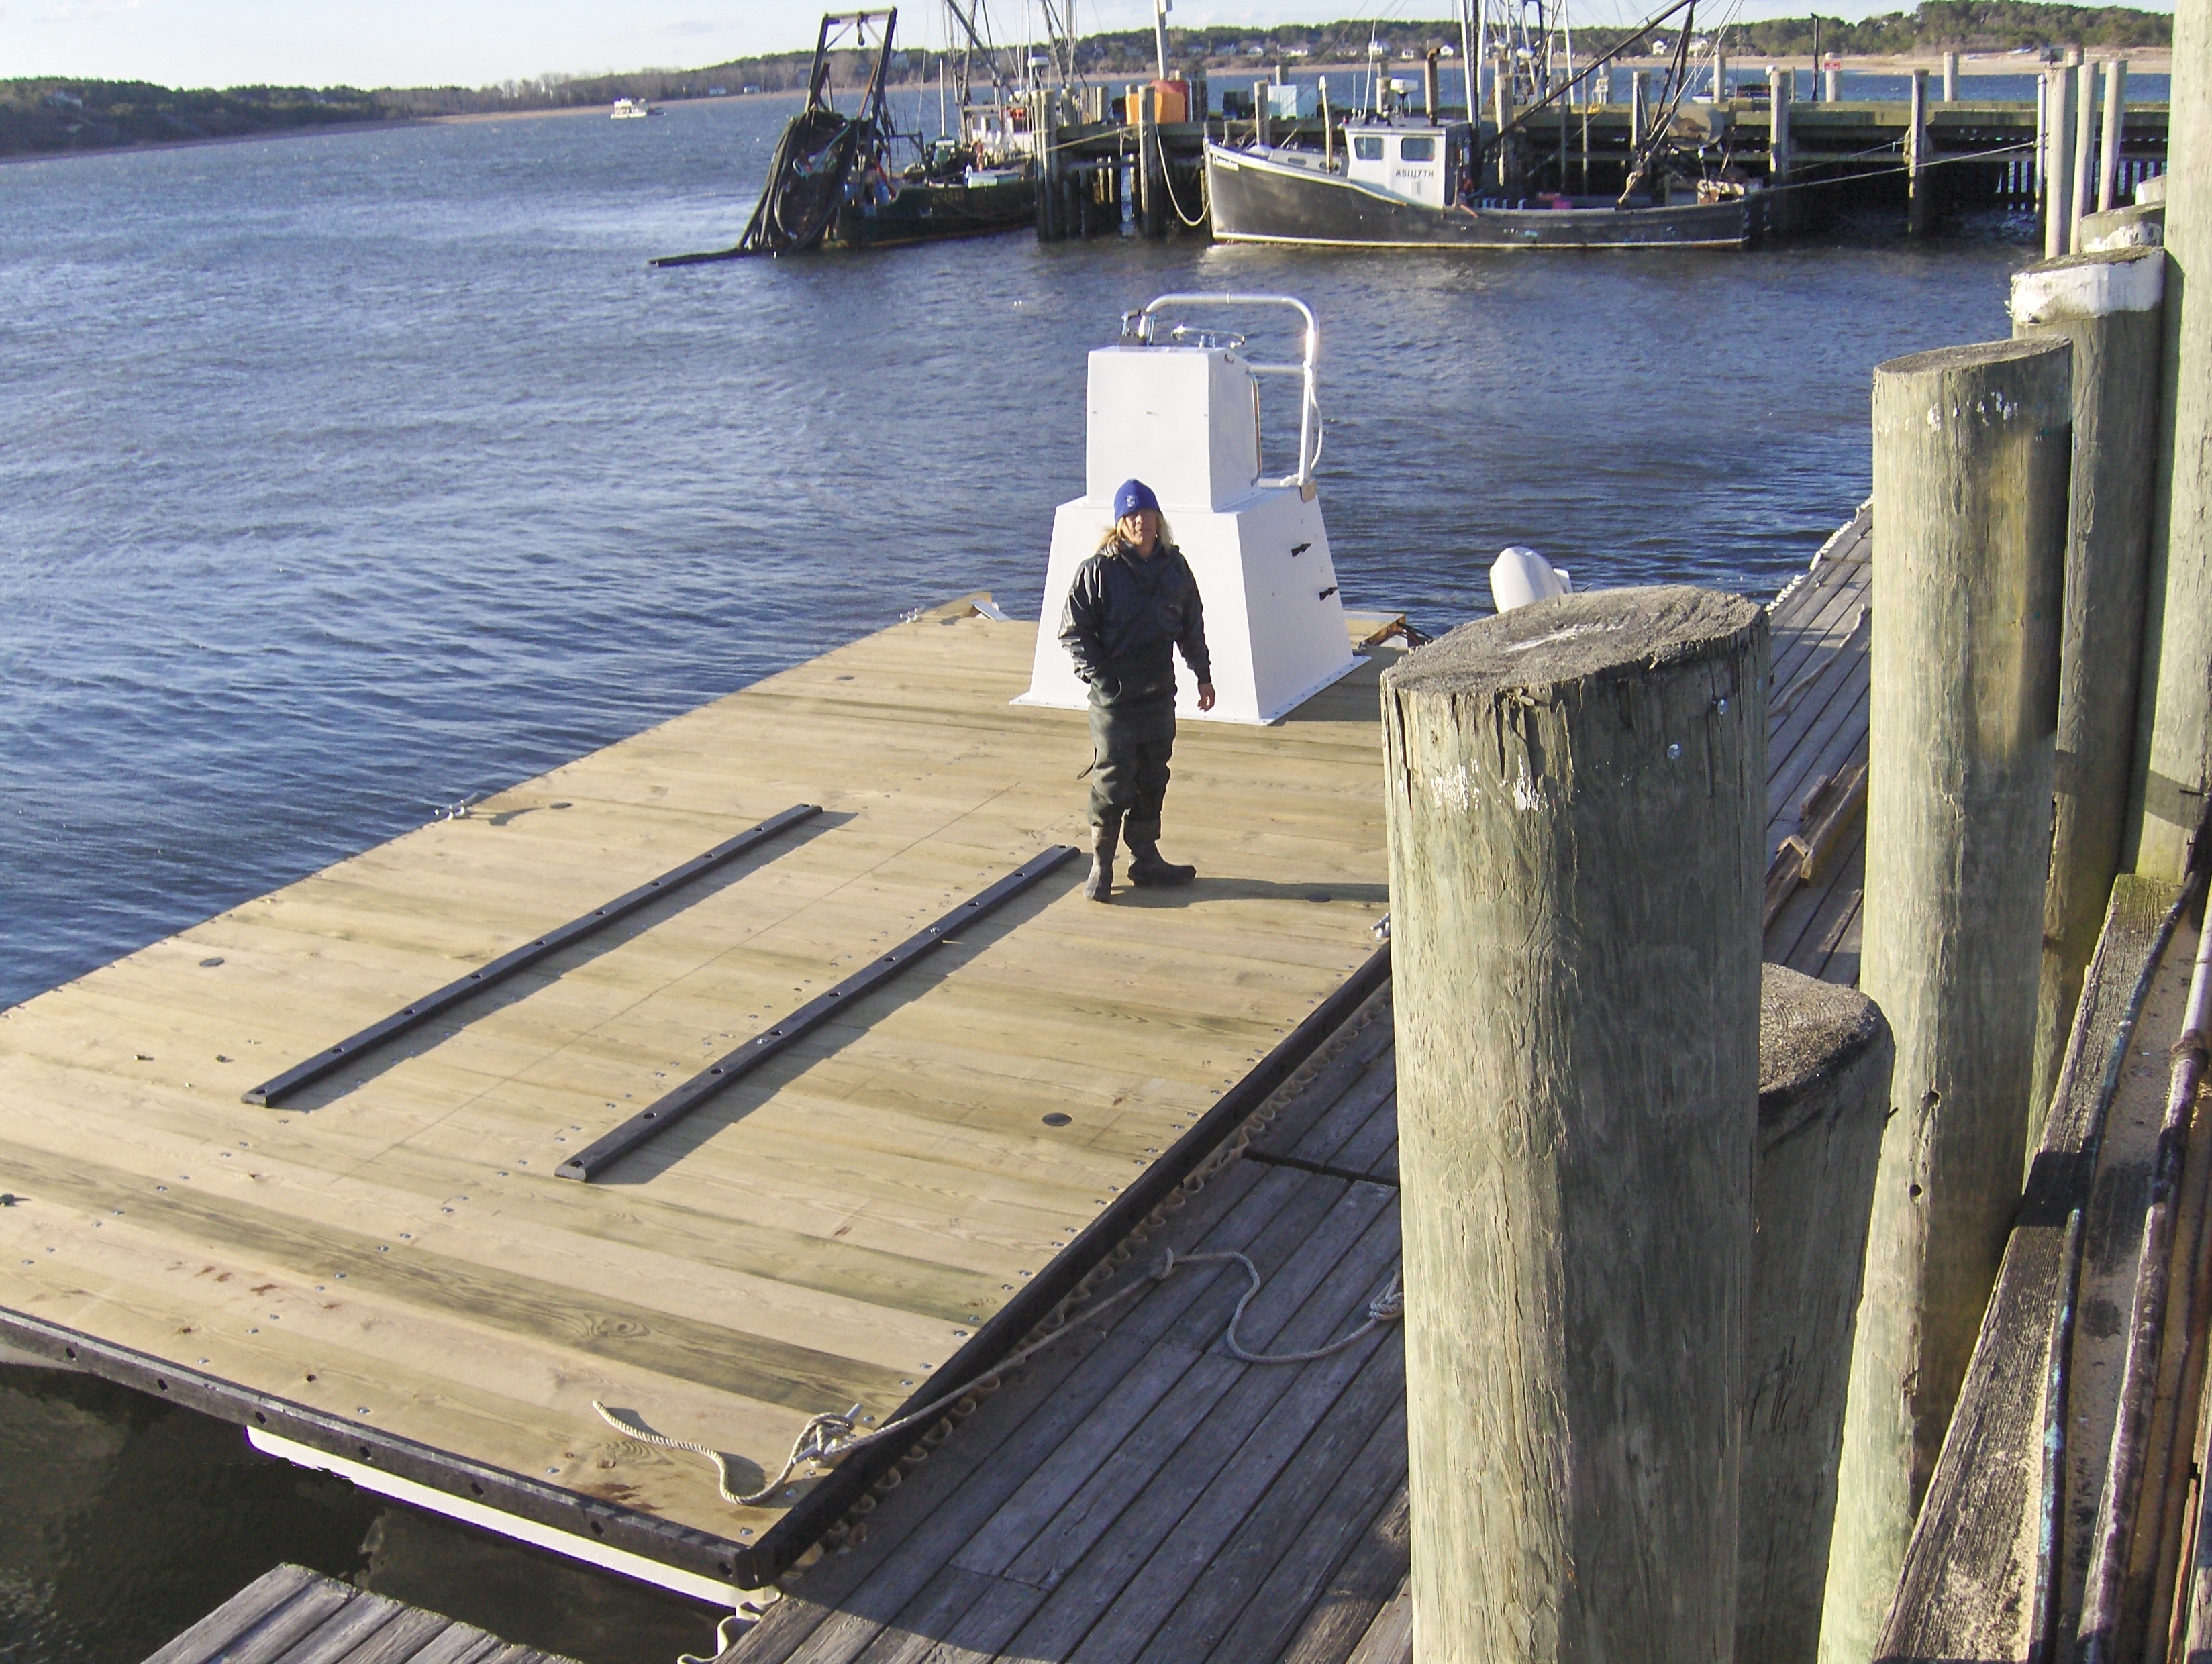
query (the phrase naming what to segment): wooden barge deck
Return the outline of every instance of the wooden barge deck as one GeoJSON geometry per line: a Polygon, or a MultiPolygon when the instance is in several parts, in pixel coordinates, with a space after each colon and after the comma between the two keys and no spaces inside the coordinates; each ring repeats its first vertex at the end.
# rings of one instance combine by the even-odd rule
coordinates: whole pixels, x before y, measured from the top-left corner
{"type": "MultiPolygon", "coordinates": [[[[0,1347],[100,1373],[241,1424],[262,1447],[702,1598],[766,1583],[854,1509],[896,1510],[890,1450],[732,1508],[698,1457],[629,1440],[600,1421],[594,1400],[663,1434],[726,1452],[738,1490],[775,1474],[808,1417],[854,1406],[875,1422],[970,1380],[1009,1351],[1346,1020],[1388,975],[1372,932],[1386,909],[1375,682],[1393,647],[1270,729],[1192,723],[1179,744],[1170,843],[1206,874],[1192,889],[1083,903],[1071,862],[586,1184],[556,1175],[588,1143],[951,908],[1082,829],[1082,715],[1011,705],[1027,683],[1035,629],[954,604],[874,635],[221,915],[0,1016],[0,1347]],[[825,812],[268,1108],[242,1095],[343,1037],[797,802],[825,812]]],[[[1771,802],[1777,860],[1769,956],[1843,981],[1856,974],[1857,856],[1849,793],[1814,791],[1864,756],[1868,538],[1863,510],[1777,604],[1771,802]]],[[[1395,1254],[1394,1191],[1289,1149],[1273,1186],[1333,1185],[1315,1223],[1356,1191],[1367,1212],[1337,1253],[1395,1254]]],[[[1362,1260],[1280,1310],[1286,1333],[1334,1323],[1344,1277],[1366,1289],[1362,1260]]],[[[1363,1497],[1387,1505],[1399,1434],[1362,1468],[1363,1497]]],[[[1395,1120],[1370,1081],[1361,1150],[1395,1120]]],[[[1322,1401],[1274,1369],[1289,1416],[1322,1401]]],[[[1355,1370],[1384,1422],[1394,1388],[1355,1370]]]]}
{"type": "Polygon", "coordinates": [[[620,1436],[593,1412],[596,1400],[658,1431],[728,1452],[741,1490],[775,1474],[810,1416],[852,1407],[876,1419],[968,1376],[1048,1309],[1074,1244],[1368,959],[1386,902],[1373,660],[1274,728],[1186,724],[1167,842],[1208,875],[1191,889],[1085,903],[1073,861],[588,1184],[556,1172],[599,1135],[1044,849],[1081,841],[1087,741],[1082,714],[1012,706],[1029,682],[1035,626],[991,621],[961,604],[873,635],[220,915],[0,1016],[0,1343],[187,1402],[370,1484],[520,1521],[566,1548],[707,1596],[760,1583],[842,1513],[848,1472],[733,1509],[702,1462],[620,1436]],[[241,1095],[373,1022],[796,803],[825,811],[695,884],[268,1108],[241,1095]]]}

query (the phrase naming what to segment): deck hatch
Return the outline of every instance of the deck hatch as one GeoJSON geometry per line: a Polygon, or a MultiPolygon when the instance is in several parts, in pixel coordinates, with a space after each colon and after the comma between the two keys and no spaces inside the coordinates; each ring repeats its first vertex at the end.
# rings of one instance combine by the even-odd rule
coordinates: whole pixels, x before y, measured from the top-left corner
{"type": "Polygon", "coordinates": [[[889,981],[943,944],[960,926],[980,920],[1027,890],[1079,853],[1073,847],[1055,845],[1048,848],[823,994],[782,1017],[605,1135],[556,1169],[560,1177],[587,1181],[612,1163],[675,1124],[710,1098],[800,1039],[852,1001],[889,981]]]}
{"type": "Polygon", "coordinates": [[[705,875],[822,812],[819,805],[797,805],[448,984],[242,1094],[245,1102],[270,1107],[351,1062],[358,1055],[422,1023],[705,875]]]}

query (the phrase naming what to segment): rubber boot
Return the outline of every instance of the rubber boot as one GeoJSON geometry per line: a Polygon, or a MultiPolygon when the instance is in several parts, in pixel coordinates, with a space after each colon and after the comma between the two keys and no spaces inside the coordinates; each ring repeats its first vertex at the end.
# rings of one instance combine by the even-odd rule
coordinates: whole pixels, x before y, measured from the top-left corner
{"type": "Polygon", "coordinates": [[[1082,891],[1087,899],[1100,902],[1110,902],[1114,865],[1121,830],[1121,819],[1118,816],[1092,826],[1092,864],[1082,891]]]}
{"type": "Polygon", "coordinates": [[[1195,866],[1167,862],[1161,857],[1157,844],[1161,825],[1158,820],[1141,822],[1132,819],[1126,822],[1124,829],[1132,855],[1128,878],[1133,884],[1142,886],[1165,886],[1188,884],[1196,877],[1195,866]]]}

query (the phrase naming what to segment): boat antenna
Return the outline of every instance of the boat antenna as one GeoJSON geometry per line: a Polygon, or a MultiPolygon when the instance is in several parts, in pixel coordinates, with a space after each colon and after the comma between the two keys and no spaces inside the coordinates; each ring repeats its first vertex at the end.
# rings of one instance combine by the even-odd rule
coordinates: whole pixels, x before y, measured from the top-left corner
{"type": "Polygon", "coordinates": [[[1480,118],[1479,80],[1480,63],[1474,56],[1470,23],[1478,0],[1460,0],[1459,9],[1462,61],[1466,86],[1468,119],[1479,128],[1480,118]]]}

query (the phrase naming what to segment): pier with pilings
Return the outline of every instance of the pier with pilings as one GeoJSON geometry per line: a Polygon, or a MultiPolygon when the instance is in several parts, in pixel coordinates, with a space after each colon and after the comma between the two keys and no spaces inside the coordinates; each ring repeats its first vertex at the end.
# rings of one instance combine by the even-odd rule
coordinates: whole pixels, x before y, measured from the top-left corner
{"type": "MultiPolygon", "coordinates": [[[[1795,94],[1799,75],[1747,66],[1727,79],[1729,97],[1685,101],[1674,115],[1674,131],[1725,176],[1770,192],[1766,228],[1782,232],[1842,210],[1901,210],[1916,233],[1978,209],[2057,212],[2070,240],[2077,194],[2082,212],[2122,205],[2166,167],[2167,106],[2129,98],[2112,61],[2052,69],[2036,99],[2004,100],[1978,97],[1972,78],[1918,73],[1905,100],[1840,99],[1832,75],[1806,99],[1795,94]],[[2086,169],[2086,188],[2076,193],[2075,170],[2086,169]],[[2092,118],[2081,120],[2085,85],[2092,118]]],[[[1206,143],[1282,146],[1342,156],[1352,132],[1376,117],[1333,107],[1292,119],[1263,114],[1267,82],[1222,89],[1205,119],[1159,120],[1152,86],[1060,100],[1042,155],[1036,222],[1039,240],[1210,233],[1202,155],[1206,143]]],[[[1494,204],[1547,194],[1606,195],[1625,189],[1637,148],[1661,102],[1656,74],[1627,70],[1615,74],[1617,98],[1506,114],[1505,164],[1500,173],[1498,112],[1482,111],[1478,126],[1488,166],[1476,185],[1479,200],[1494,204]]],[[[1435,114],[1446,122],[1466,120],[1466,109],[1442,104],[1435,114]]],[[[1191,103],[1213,96],[1194,82],[1191,103]]]]}

